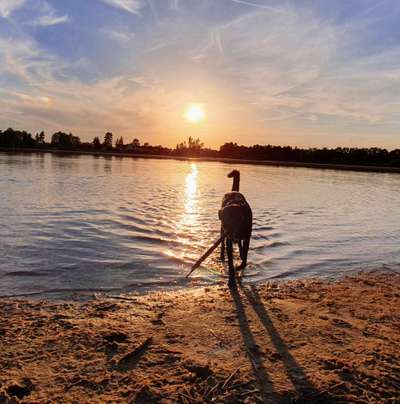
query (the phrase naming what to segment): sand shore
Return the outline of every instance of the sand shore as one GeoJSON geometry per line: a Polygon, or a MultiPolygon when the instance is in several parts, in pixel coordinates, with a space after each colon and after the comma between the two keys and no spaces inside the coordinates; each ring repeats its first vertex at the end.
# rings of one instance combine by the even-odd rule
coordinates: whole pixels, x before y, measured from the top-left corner
{"type": "Polygon", "coordinates": [[[84,303],[22,300],[0,300],[0,403],[24,402],[29,403],[64,402],[88,403],[111,402],[179,402],[183,403],[206,402],[245,403],[328,402],[400,403],[400,278],[398,274],[377,272],[344,278],[335,282],[312,280],[239,287],[236,293],[223,286],[208,287],[174,292],[155,293],[139,296],[100,298],[84,303]]]}

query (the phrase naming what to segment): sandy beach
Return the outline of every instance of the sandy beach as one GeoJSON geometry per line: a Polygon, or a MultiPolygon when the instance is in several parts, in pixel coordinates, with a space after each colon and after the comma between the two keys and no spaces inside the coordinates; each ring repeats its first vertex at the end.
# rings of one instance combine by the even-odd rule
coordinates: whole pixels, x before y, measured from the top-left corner
{"type": "Polygon", "coordinates": [[[85,303],[30,300],[0,300],[0,403],[29,403],[66,402],[87,403],[110,402],[160,403],[174,402],[189,403],[200,402],[251,403],[322,402],[398,403],[400,399],[400,312],[400,275],[390,272],[375,272],[356,275],[332,282],[315,279],[293,281],[280,284],[246,285],[231,292],[225,285],[135,296],[98,297],[85,303]]]}

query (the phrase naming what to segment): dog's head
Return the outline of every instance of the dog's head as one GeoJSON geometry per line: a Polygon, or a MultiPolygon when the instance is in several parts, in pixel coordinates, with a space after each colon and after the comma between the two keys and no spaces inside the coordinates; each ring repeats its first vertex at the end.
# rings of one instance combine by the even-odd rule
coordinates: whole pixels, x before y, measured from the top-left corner
{"type": "Polygon", "coordinates": [[[229,178],[239,177],[240,176],[240,172],[239,171],[234,169],[235,170],[233,170],[226,176],[229,178]]]}

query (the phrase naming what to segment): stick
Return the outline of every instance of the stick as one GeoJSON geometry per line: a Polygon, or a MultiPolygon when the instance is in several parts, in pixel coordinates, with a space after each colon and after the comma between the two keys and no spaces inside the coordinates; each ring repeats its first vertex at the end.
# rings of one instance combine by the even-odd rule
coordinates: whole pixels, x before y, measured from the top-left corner
{"type": "Polygon", "coordinates": [[[186,276],[187,279],[190,275],[191,275],[193,271],[197,269],[201,264],[217,247],[222,241],[226,235],[226,233],[223,233],[219,238],[215,240],[212,246],[200,257],[192,267],[190,271],[186,276]]]}
{"type": "Polygon", "coordinates": [[[221,388],[223,390],[233,378],[239,370],[240,370],[241,366],[239,367],[231,373],[231,375],[226,379],[221,388]]]}

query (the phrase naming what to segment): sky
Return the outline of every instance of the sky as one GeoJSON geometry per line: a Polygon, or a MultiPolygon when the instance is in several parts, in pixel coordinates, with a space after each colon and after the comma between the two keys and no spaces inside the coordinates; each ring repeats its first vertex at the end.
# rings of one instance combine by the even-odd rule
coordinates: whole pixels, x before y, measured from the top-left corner
{"type": "Polygon", "coordinates": [[[86,142],[109,131],[127,143],[138,137],[143,142],[173,146],[189,136],[199,137],[207,146],[214,147],[232,141],[241,144],[275,144],[305,147],[376,146],[391,149],[400,147],[400,0],[71,0],[0,0],[0,128],[25,129],[33,133],[44,130],[48,138],[56,131],[72,132],[86,142]],[[199,123],[185,120],[185,111],[192,102],[204,109],[204,118],[199,123]]]}

